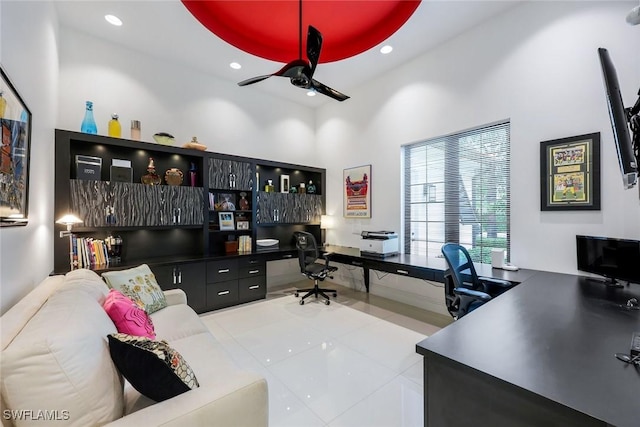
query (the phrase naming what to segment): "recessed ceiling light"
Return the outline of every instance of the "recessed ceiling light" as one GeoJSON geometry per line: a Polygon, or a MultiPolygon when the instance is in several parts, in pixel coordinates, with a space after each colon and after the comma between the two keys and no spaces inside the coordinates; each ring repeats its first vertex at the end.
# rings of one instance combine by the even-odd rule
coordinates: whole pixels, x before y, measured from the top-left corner
{"type": "Polygon", "coordinates": [[[123,23],[122,22],[118,17],[108,14],[110,15],[105,15],[105,20],[111,24],[115,26],[122,26],[123,23]]]}
{"type": "Polygon", "coordinates": [[[307,96],[314,97],[312,96],[316,96],[316,91],[314,90],[311,90],[307,91],[307,96]]]}
{"type": "Polygon", "coordinates": [[[241,69],[242,65],[236,62],[232,62],[228,65],[233,69],[236,70],[241,69]]]}
{"type": "Polygon", "coordinates": [[[393,47],[389,45],[384,45],[380,50],[381,53],[383,54],[387,54],[393,51],[393,47]]]}

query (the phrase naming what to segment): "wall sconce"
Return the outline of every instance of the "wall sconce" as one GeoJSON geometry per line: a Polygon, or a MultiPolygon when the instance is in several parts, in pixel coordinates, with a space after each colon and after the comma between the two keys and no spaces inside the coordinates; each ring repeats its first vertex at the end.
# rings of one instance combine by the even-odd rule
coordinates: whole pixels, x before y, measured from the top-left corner
{"type": "Polygon", "coordinates": [[[73,235],[71,231],[74,224],[79,224],[84,222],[73,214],[67,214],[62,217],[56,221],[56,223],[66,225],[66,231],[60,231],[59,237],[61,238],[69,236],[69,247],[70,267],[72,271],[76,265],[74,262],[73,251],[73,241],[72,237],[73,235]]]}
{"type": "Polygon", "coordinates": [[[334,224],[334,220],[333,216],[329,215],[321,215],[320,227],[321,229],[321,235],[322,245],[326,247],[326,230],[329,229],[333,228],[334,224]]]}

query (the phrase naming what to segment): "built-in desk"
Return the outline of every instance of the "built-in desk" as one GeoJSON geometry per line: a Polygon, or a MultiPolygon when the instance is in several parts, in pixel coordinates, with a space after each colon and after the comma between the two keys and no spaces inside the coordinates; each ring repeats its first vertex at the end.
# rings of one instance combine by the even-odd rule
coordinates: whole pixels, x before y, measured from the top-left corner
{"type": "MultiPolygon", "coordinates": [[[[448,267],[444,258],[437,258],[408,254],[401,254],[382,258],[362,254],[358,248],[328,245],[323,248],[324,252],[331,253],[330,260],[335,262],[352,265],[363,268],[364,276],[364,282],[367,292],[369,292],[369,271],[374,270],[444,283],[444,273],[448,267]]],[[[515,271],[509,271],[491,268],[491,265],[475,263],[478,275],[502,279],[516,283],[520,283],[528,279],[538,272],[534,270],[522,269],[515,271]]]]}
{"type": "Polygon", "coordinates": [[[640,286],[632,285],[623,289],[607,289],[600,283],[578,276],[539,272],[519,285],[417,344],[417,352],[424,356],[424,426],[519,426],[601,426],[636,427],[640,425],[640,370],[615,358],[615,352],[628,353],[633,331],[640,331],[640,311],[622,308],[630,298],[640,298],[640,286]]]}

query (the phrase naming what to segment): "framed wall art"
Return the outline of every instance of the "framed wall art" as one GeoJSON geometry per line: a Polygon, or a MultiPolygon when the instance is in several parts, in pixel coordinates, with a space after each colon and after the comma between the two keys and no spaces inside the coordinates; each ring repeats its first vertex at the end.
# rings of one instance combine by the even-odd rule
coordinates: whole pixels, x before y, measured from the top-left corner
{"type": "Polygon", "coordinates": [[[541,177],[541,211],[582,210],[600,210],[600,132],[541,142],[540,151],[541,177]]]}
{"type": "Polygon", "coordinates": [[[26,225],[28,218],[28,193],[32,114],[10,81],[4,70],[0,66],[0,119],[1,135],[0,158],[0,226],[26,225]]]}
{"type": "Polygon", "coordinates": [[[343,170],[343,214],[345,218],[371,218],[371,164],[347,169],[343,170]]]}

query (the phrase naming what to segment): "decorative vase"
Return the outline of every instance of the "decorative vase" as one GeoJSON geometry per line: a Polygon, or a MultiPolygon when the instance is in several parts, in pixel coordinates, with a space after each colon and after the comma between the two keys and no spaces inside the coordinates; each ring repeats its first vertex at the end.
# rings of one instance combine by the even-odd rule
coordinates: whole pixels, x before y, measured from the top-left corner
{"type": "Polygon", "coordinates": [[[190,186],[192,187],[196,187],[197,179],[197,169],[195,163],[191,162],[191,165],[189,171],[189,178],[190,186]]]}
{"type": "Polygon", "coordinates": [[[148,185],[161,185],[161,179],[156,172],[153,158],[149,157],[149,163],[147,167],[147,174],[143,175],[141,179],[142,183],[148,185]]]}
{"type": "Polygon", "coordinates": [[[121,126],[119,120],[118,121],[119,116],[116,114],[112,114],[112,117],[108,124],[108,136],[113,137],[120,138],[121,136],[121,126]]]}
{"type": "Polygon", "coordinates": [[[239,209],[242,210],[250,210],[248,200],[246,199],[246,195],[248,195],[244,192],[241,192],[240,194],[241,198],[239,201],[239,209]]]}
{"type": "Polygon", "coordinates": [[[168,185],[177,186],[181,185],[183,181],[183,173],[180,169],[174,168],[169,168],[165,173],[165,181],[168,185]]]}
{"type": "Polygon", "coordinates": [[[312,180],[310,180],[306,190],[308,194],[315,194],[316,192],[316,187],[312,180]]]}
{"type": "Polygon", "coordinates": [[[275,190],[275,186],[273,185],[273,181],[269,179],[268,181],[267,179],[267,183],[265,186],[265,192],[274,192],[275,190]]]}
{"type": "Polygon", "coordinates": [[[81,125],[81,132],[91,134],[97,134],[97,128],[93,113],[93,105],[92,101],[86,101],[86,106],[85,115],[81,125]]]}

